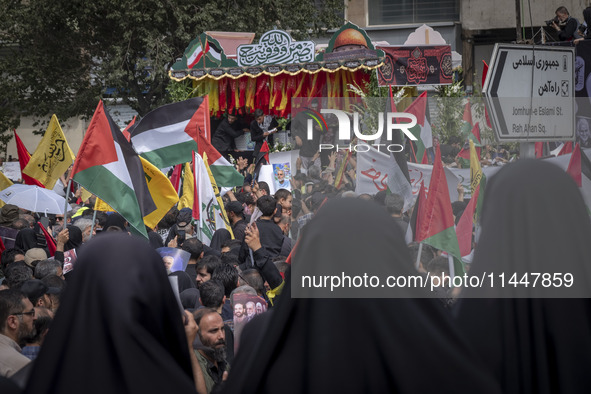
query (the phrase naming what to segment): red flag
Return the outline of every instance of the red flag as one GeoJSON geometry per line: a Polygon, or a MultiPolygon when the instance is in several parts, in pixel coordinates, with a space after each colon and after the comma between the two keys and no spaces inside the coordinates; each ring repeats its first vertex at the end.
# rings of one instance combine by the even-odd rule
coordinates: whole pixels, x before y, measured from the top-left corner
{"type": "Polygon", "coordinates": [[[472,240],[472,232],[474,220],[474,215],[478,199],[480,188],[480,184],[477,186],[456,227],[456,232],[461,256],[465,256],[469,254],[471,250],[472,240]]]}
{"type": "Polygon", "coordinates": [[[1,255],[6,248],[3,242],[1,236],[0,239],[0,257],[1,255]]]}
{"type": "Polygon", "coordinates": [[[457,258],[461,258],[459,250],[458,242],[454,227],[454,221],[447,182],[442,162],[439,146],[436,146],[436,154],[430,181],[429,186],[429,194],[425,204],[424,214],[419,224],[418,233],[425,237],[424,242],[434,247],[447,252],[457,258]]]}
{"type": "Polygon", "coordinates": [[[50,256],[54,256],[56,251],[56,244],[54,239],[53,238],[46,229],[41,222],[37,222],[37,223],[40,227],[44,235],[50,255],[50,256]]]}
{"type": "Polygon", "coordinates": [[[422,180],[421,183],[417,198],[411,217],[409,229],[413,233],[412,237],[412,241],[419,242],[423,241],[426,237],[426,234],[420,233],[418,230],[423,219],[426,200],[427,198],[424,184],[424,180],[422,180]]]}
{"type": "Polygon", "coordinates": [[[467,122],[470,126],[473,126],[473,122],[471,112],[471,105],[469,101],[465,104],[463,116],[463,121],[467,122]]]}
{"type": "Polygon", "coordinates": [[[564,143],[564,144],[562,148],[557,155],[558,156],[571,153],[573,152],[572,141],[571,141],[564,143]]]}
{"type": "Polygon", "coordinates": [[[263,157],[268,165],[270,163],[269,156],[269,147],[267,141],[264,141],[259,153],[259,159],[263,157]],[[261,153],[264,153],[262,157],[261,154],[261,153]]]}
{"type": "MultiPolygon", "coordinates": [[[[481,85],[482,83],[482,87],[484,87],[485,82],[487,74],[488,74],[488,68],[489,68],[487,64],[484,60],[482,60],[483,64],[483,69],[482,80],[481,85]]],[[[487,125],[489,128],[493,128],[492,127],[489,116],[487,111],[486,104],[485,107],[485,117],[487,125]]]]}
{"type": "Polygon", "coordinates": [[[536,142],[535,145],[535,154],[536,158],[540,158],[544,156],[543,152],[544,148],[544,142],[536,142]]]}
{"type": "Polygon", "coordinates": [[[575,181],[579,188],[582,187],[581,159],[581,153],[579,143],[577,143],[573,152],[572,153],[567,170],[567,172],[575,181]]]}
{"type": "Polygon", "coordinates": [[[178,195],[179,192],[181,177],[181,172],[183,164],[177,164],[174,168],[173,172],[171,176],[170,180],[178,195]]]}
{"type": "Polygon", "coordinates": [[[35,185],[40,187],[45,188],[43,184],[37,180],[27,175],[22,172],[28,163],[31,156],[24,145],[19,137],[16,132],[16,130],[14,130],[15,139],[21,172],[21,176],[24,183],[28,185],[35,185]]]}

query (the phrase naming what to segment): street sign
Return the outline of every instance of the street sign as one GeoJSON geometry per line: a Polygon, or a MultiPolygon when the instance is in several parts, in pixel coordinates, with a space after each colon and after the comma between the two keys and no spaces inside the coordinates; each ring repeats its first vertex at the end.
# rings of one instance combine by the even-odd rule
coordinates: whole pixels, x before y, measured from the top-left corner
{"type": "Polygon", "coordinates": [[[557,141],[574,140],[575,133],[574,47],[561,47],[496,44],[491,61],[491,65],[484,84],[483,89],[491,122],[499,141],[531,141],[557,141]]]}

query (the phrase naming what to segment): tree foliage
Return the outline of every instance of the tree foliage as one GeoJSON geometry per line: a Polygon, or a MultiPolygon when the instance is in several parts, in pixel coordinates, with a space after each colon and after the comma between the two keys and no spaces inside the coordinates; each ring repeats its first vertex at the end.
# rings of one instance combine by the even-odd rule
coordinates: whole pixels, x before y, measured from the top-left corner
{"type": "Polygon", "coordinates": [[[317,6],[314,0],[244,0],[240,1],[220,0],[142,0],[0,0],[0,74],[0,133],[4,133],[19,124],[20,117],[29,116],[48,121],[51,114],[56,113],[59,119],[91,115],[100,98],[111,97],[129,105],[141,115],[167,102],[168,70],[175,61],[182,56],[188,43],[203,31],[242,31],[255,32],[258,36],[274,27],[290,31],[295,39],[310,38],[326,28],[334,28],[341,25],[342,0],[321,1],[322,6],[317,6]]]}

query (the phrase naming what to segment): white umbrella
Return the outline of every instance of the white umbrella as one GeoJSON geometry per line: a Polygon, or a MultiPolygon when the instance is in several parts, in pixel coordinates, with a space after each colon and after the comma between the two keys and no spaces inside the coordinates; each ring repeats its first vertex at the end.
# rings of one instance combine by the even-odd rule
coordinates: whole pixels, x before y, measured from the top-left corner
{"type": "MultiPolygon", "coordinates": [[[[36,212],[48,214],[64,214],[64,208],[66,204],[65,199],[52,190],[47,189],[32,185],[14,184],[0,192],[0,199],[6,203],[16,205],[17,207],[36,212]]],[[[68,204],[67,211],[72,209],[68,204]]]]}

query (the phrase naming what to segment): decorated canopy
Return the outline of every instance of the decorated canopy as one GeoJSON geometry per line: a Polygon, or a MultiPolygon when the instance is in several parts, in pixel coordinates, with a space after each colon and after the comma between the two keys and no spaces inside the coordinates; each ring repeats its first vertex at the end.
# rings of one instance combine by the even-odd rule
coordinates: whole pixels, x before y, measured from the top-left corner
{"type": "Polygon", "coordinates": [[[225,112],[236,110],[243,113],[250,113],[257,108],[263,109],[265,113],[283,116],[291,113],[292,98],[326,97],[355,97],[349,86],[354,84],[363,89],[370,76],[368,70],[376,69],[383,64],[384,52],[375,48],[365,31],[354,24],[347,23],[334,33],[325,51],[317,54],[313,41],[294,41],[288,33],[280,30],[271,30],[262,35],[257,42],[241,45],[237,48],[236,60],[229,58],[217,40],[204,33],[189,44],[182,58],[173,65],[169,72],[170,78],[176,81],[190,80],[194,81],[196,95],[210,95],[210,111],[212,115],[220,115],[225,112]]]}
{"type": "Polygon", "coordinates": [[[371,70],[381,66],[384,55],[383,51],[375,49],[365,31],[351,23],[347,23],[333,35],[326,51],[315,56],[315,44],[311,41],[294,41],[288,33],[280,30],[271,30],[262,35],[258,43],[238,46],[237,61],[227,58],[219,42],[204,32],[189,44],[182,58],[175,63],[168,73],[173,80],[181,81],[187,78],[199,81],[208,78],[216,80],[227,78],[235,79],[245,76],[249,77],[287,75],[297,75],[301,73],[315,74],[322,71],[333,72],[344,70],[351,72],[362,69],[371,70]]]}

